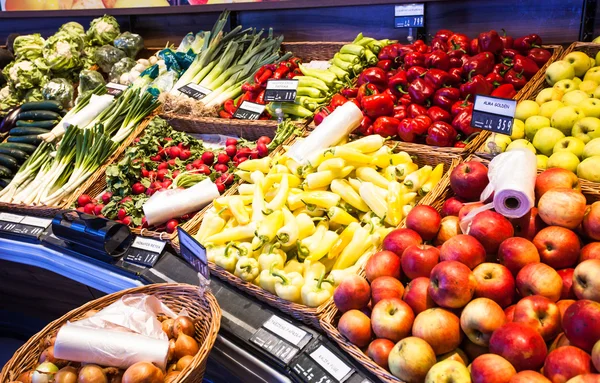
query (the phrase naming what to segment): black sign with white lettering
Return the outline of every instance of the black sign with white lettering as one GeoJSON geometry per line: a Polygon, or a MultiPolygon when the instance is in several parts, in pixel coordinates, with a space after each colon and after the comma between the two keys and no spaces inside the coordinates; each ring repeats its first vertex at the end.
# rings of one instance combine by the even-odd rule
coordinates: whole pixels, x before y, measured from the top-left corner
{"type": "Polygon", "coordinates": [[[270,102],[294,102],[296,97],[297,90],[299,81],[297,80],[292,79],[288,80],[268,80],[264,96],[264,100],[270,102]]]}
{"type": "Polygon", "coordinates": [[[306,346],[312,337],[312,335],[297,326],[282,318],[276,315],[271,315],[252,336],[249,340],[256,344],[287,365],[291,360],[300,350],[306,346]]]}
{"type": "Polygon", "coordinates": [[[197,100],[201,100],[202,99],[212,92],[212,90],[202,86],[193,83],[189,83],[178,89],[182,93],[188,96],[197,100]]]}
{"type": "Polygon", "coordinates": [[[159,259],[165,247],[166,243],[162,241],[138,236],[135,239],[133,243],[128,249],[125,254],[123,260],[127,262],[147,267],[153,267],[159,259]]]}
{"type": "Polygon", "coordinates": [[[507,135],[511,135],[516,105],[516,100],[480,95],[476,95],[472,115],[471,126],[475,128],[486,130],[507,135]]]}
{"type": "Polygon", "coordinates": [[[180,252],[182,257],[198,272],[208,281],[210,278],[210,269],[209,271],[207,256],[205,247],[199,243],[196,239],[180,227],[178,227],[178,236],[180,244],[180,252]]]}
{"type": "Polygon", "coordinates": [[[255,103],[248,101],[243,101],[236,111],[233,115],[234,118],[239,119],[254,120],[258,120],[258,119],[265,109],[265,105],[255,103]]]}
{"type": "Polygon", "coordinates": [[[36,242],[44,231],[51,224],[52,220],[50,219],[41,218],[19,215],[10,213],[0,212],[0,235],[10,239],[19,239],[31,242],[32,241],[36,242]]]}

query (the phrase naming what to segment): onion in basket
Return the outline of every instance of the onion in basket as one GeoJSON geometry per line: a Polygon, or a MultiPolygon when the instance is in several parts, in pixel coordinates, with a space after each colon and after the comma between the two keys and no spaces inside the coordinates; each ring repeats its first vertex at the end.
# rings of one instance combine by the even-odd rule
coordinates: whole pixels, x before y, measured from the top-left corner
{"type": "Polygon", "coordinates": [[[193,360],[194,356],[188,355],[181,358],[177,361],[176,368],[179,371],[183,371],[193,360]]]}
{"type": "Polygon", "coordinates": [[[55,365],[60,368],[65,366],[66,364],[67,366],[67,361],[55,358],[54,353],[54,347],[53,345],[48,347],[41,353],[39,360],[40,363],[47,362],[49,362],[55,365]]]}
{"type": "Polygon", "coordinates": [[[79,372],[77,383],[108,383],[107,377],[104,371],[99,365],[89,364],[81,368],[79,372]]]}
{"type": "Polygon", "coordinates": [[[187,355],[195,355],[199,350],[198,344],[195,339],[191,337],[184,334],[181,334],[177,339],[175,343],[175,348],[174,352],[177,359],[181,359],[183,357],[187,355]]]}
{"type": "Polygon", "coordinates": [[[54,383],[77,383],[78,373],[77,375],[77,370],[76,368],[71,366],[66,366],[68,367],[64,367],[57,372],[54,377],[54,383]]]}
{"type": "Polygon", "coordinates": [[[57,366],[52,363],[48,362],[44,362],[37,366],[35,371],[33,372],[32,379],[32,383],[48,383],[53,380],[54,374],[59,370],[57,366]]]}
{"type": "Polygon", "coordinates": [[[173,371],[169,373],[168,373],[165,378],[164,383],[170,383],[177,379],[180,373],[179,371],[173,371]]]}
{"type": "Polygon", "coordinates": [[[181,333],[193,337],[195,332],[194,323],[190,317],[186,316],[179,316],[174,320],[173,327],[173,336],[177,339],[181,333]]]}
{"type": "Polygon", "coordinates": [[[122,383],[163,383],[164,377],[164,373],[157,367],[150,363],[146,362],[138,362],[129,367],[125,372],[122,379],[122,383]]]}
{"type": "Polygon", "coordinates": [[[31,383],[32,381],[33,370],[29,370],[22,373],[17,377],[16,381],[23,383],[31,383]]]}
{"type": "Polygon", "coordinates": [[[172,338],[173,338],[173,332],[174,320],[172,319],[167,319],[162,322],[162,329],[167,335],[169,339],[172,338]]]}

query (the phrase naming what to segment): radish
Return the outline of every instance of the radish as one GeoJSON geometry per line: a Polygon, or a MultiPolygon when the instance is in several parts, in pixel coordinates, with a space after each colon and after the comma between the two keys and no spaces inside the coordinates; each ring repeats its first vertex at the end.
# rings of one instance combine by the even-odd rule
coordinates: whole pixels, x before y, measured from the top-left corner
{"type": "Polygon", "coordinates": [[[197,169],[202,165],[204,165],[204,164],[201,159],[197,159],[192,162],[193,167],[197,169]]]}
{"type": "Polygon", "coordinates": [[[125,209],[122,208],[118,210],[117,217],[118,219],[123,220],[127,215],[127,213],[125,209]]]}
{"type": "Polygon", "coordinates": [[[180,174],[180,170],[174,170],[172,174],[172,178],[174,179],[178,177],[177,176],[180,174]]]}
{"type": "Polygon", "coordinates": [[[162,182],[163,189],[164,188],[169,188],[171,186],[172,182],[172,180],[171,179],[167,179],[162,182]]]}
{"type": "Polygon", "coordinates": [[[162,182],[158,181],[154,181],[151,186],[152,188],[157,189],[161,189],[162,187],[162,182]]]}
{"type": "Polygon", "coordinates": [[[186,160],[190,158],[192,154],[190,150],[184,149],[186,150],[182,150],[179,156],[180,159],[182,160],[186,160]]]}
{"type": "Polygon", "coordinates": [[[168,162],[168,163],[170,167],[174,167],[177,166],[177,163],[175,159],[170,159],[168,162]]]}
{"type": "Polygon", "coordinates": [[[157,154],[157,155],[149,157],[150,160],[155,162],[159,162],[163,160],[162,159],[161,155],[157,154]]]}
{"type": "Polygon", "coordinates": [[[142,225],[141,223],[142,228],[147,228],[149,226],[145,216],[143,217],[142,218],[142,225]]]}
{"type": "Polygon", "coordinates": [[[103,204],[99,204],[94,207],[94,213],[96,216],[100,216],[103,208],[104,208],[104,206],[103,204]]]}
{"type": "Polygon", "coordinates": [[[167,162],[163,162],[159,164],[157,168],[159,170],[163,169],[167,169],[169,168],[169,164],[167,162]]]}
{"type": "Polygon", "coordinates": [[[215,171],[222,173],[224,173],[228,172],[229,169],[227,165],[223,164],[216,164],[214,167],[215,171]]]}
{"type": "Polygon", "coordinates": [[[113,193],[109,191],[107,191],[102,194],[101,198],[104,204],[108,204],[110,201],[112,197],[113,193]]]}
{"type": "Polygon", "coordinates": [[[143,194],[146,190],[146,187],[142,184],[139,182],[138,182],[132,185],[132,193],[135,195],[143,194]]]}
{"type": "Polygon", "coordinates": [[[147,169],[143,168],[142,167],[141,172],[142,177],[148,177],[149,175],[149,171],[147,169]]]}
{"type": "Polygon", "coordinates": [[[232,138],[227,138],[226,142],[226,146],[236,146],[238,141],[236,140],[238,139],[232,138]]]}
{"type": "Polygon", "coordinates": [[[140,137],[136,137],[134,140],[135,143],[138,143],[140,141],[140,137]]]}
{"type": "Polygon", "coordinates": [[[224,192],[226,188],[224,184],[219,180],[218,179],[215,183],[220,194],[224,192]]]}
{"type": "Polygon", "coordinates": [[[166,137],[165,136],[164,141],[169,142],[173,140],[173,138],[171,137],[166,137]]]}
{"type": "Polygon", "coordinates": [[[203,163],[209,165],[209,166],[213,164],[214,162],[214,153],[210,152],[211,151],[207,151],[203,153],[201,157],[203,163]]]}
{"type": "Polygon", "coordinates": [[[149,171],[148,176],[149,177],[151,181],[156,179],[157,175],[156,171],[149,171]]]}
{"type": "Polygon", "coordinates": [[[150,187],[146,189],[146,194],[147,196],[151,196],[155,193],[155,189],[150,187]]]}
{"type": "Polygon", "coordinates": [[[257,141],[257,143],[265,143],[263,144],[267,145],[271,142],[271,138],[267,136],[261,136],[257,141]]]}
{"type": "Polygon", "coordinates": [[[185,167],[185,168],[187,171],[191,171],[194,170],[194,166],[191,164],[187,164],[185,167]]]}
{"type": "Polygon", "coordinates": [[[255,150],[252,150],[249,156],[250,159],[256,159],[260,158],[258,154],[258,150],[257,149],[253,149],[255,150]]]}
{"type": "Polygon", "coordinates": [[[82,194],[77,200],[77,204],[79,207],[83,207],[90,203],[92,200],[92,199],[89,195],[85,194],[82,194]]]}
{"type": "Polygon", "coordinates": [[[210,168],[206,165],[202,164],[197,168],[198,172],[199,173],[207,175],[210,175],[211,173],[211,172],[210,168]]]}
{"type": "Polygon", "coordinates": [[[230,145],[231,146],[227,146],[225,150],[226,154],[230,157],[234,157],[236,154],[237,150],[236,146],[230,145]]]}
{"type": "Polygon", "coordinates": [[[230,173],[223,173],[220,178],[225,185],[230,185],[233,183],[234,179],[234,175],[230,173]]]}
{"type": "Polygon", "coordinates": [[[127,216],[122,219],[123,224],[130,226],[132,223],[133,222],[131,217],[129,216],[127,216]]]}
{"type": "Polygon", "coordinates": [[[238,161],[235,163],[236,166],[249,159],[246,157],[240,157],[236,160],[238,161]]]}
{"type": "Polygon", "coordinates": [[[126,197],[124,197],[120,202],[123,204],[127,202],[133,201],[132,200],[132,198],[128,196],[126,197]]]}
{"type": "Polygon", "coordinates": [[[76,211],[83,213],[85,213],[84,208],[85,207],[79,207],[75,209],[78,210],[76,211]]]}
{"type": "Polygon", "coordinates": [[[220,164],[228,164],[230,161],[230,157],[225,153],[219,153],[217,158],[217,162],[220,164]]]}
{"type": "Polygon", "coordinates": [[[178,147],[174,146],[175,147],[170,147],[168,150],[168,154],[170,158],[176,158],[180,156],[182,150],[178,147]]]}
{"type": "Polygon", "coordinates": [[[265,143],[259,142],[256,147],[257,153],[258,151],[258,156],[262,158],[267,156],[269,153],[269,151],[267,146],[265,143]]]}
{"type": "Polygon", "coordinates": [[[95,205],[94,204],[90,202],[84,206],[84,212],[87,214],[94,214],[95,205]]]}
{"type": "Polygon", "coordinates": [[[169,174],[169,170],[167,169],[161,169],[157,171],[157,176],[158,180],[163,181],[164,181],[166,175],[167,176],[169,174]]]}
{"type": "Polygon", "coordinates": [[[175,219],[172,219],[168,221],[166,225],[166,231],[169,233],[173,233],[176,229],[179,224],[179,221],[175,219]]]}

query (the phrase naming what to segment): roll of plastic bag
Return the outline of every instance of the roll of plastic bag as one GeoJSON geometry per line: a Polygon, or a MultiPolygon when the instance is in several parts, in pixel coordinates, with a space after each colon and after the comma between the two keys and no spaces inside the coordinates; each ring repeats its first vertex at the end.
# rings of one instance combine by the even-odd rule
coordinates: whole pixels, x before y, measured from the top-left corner
{"type": "Polygon", "coordinates": [[[323,120],[321,124],[306,138],[298,141],[291,147],[287,153],[288,156],[300,164],[306,165],[309,157],[311,153],[328,148],[337,143],[349,134],[360,125],[363,117],[362,111],[352,102],[346,102],[323,120]]]}
{"type": "Polygon", "coordinates": [[[157,225],[165,222],[172,218],[177,217],[200,210],[211,202],[216,198],[220,196],[217,186],[208,178],[187,189],[172,189],[155,193],[143,206],[143,210],[149,225],[157,225]]]}
{"type": "Polygon", "coordinates": [[[106,94],[99,96],[94,94],[86,106],[70,118],[64,119],[61,122],[65,128],[71,125],[83,128],[92,121],[113,102],[114,96],[106,94]]]}

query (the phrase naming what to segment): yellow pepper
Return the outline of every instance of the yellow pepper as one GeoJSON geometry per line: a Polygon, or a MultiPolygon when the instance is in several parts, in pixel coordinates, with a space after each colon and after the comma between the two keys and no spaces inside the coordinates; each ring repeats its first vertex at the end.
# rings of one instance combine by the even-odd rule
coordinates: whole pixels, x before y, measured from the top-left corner
{"type": "Polygon", "coordinates": [[[233,173],[237,176],[242,180],[245,182],[249,183],[253,183],[253,182],[251,178],[251,172],[237,170],[233,173]]]}
{"type": "Polygon", "coordinates": [[[387,189],[389,181],[387,179],[374,169],[369,167],[361,167],[356,169],[356,175],[361,181],[366,182],[370,182],[374,184],[379,187],[387,189]]]}
{"type": "Polygon", "coordinates": [[[258,171],[265,174],[269,172],[271,167],[271,157],[263,157],[265,158],[258,159],[248,160],[241,163],[236,167],[240,170],[251,172],[258,171]]]}
{"type": "Polygon", "coordinates": [[[235,242],[230,242],[225,248],[224,252],[218,255],[215,259],[215,264],[232,273],[234,272],[240,253],[235,247],[235,242]]]}
{"type": "Polygon", "coordinates": [[[293,272],[303,273],[304,267],[305,266],[296,259],[294,258],[287,262],[284,268],[283,267],[284,272],[288,273],[293,272]]]}
{"type": "Polygon", "coordinates": [[[412,163],[413,161],[411,157],[408,153],[404,152],[400,152],[393,154],[391,158],[391,164],[395,166],[402,164],[408,163],[412,163]]]}
{"type": "Polygon", "coordinates": [[[356,230],[356,231],[351,241],[344,249],[336,261],[333,267],[334,270],[339,269],[344,269],[353,265],[354,265],[367,248],[368,248],[372,245],[369,241],[370,231],[371,228],[361,227],[356,230]]]}
{"type": "Polygon", "coordinates": [[[417,192],[420,188],[426,181],[432,173],[432,166],[426,165],[414,172],[409,174],[405,179],[403,184],[407,187],[409,191],[417,192]]]}
{"type": "Polygon", "coordinates": [[[287,247],[295,244],[298,239],[299,232],[298,225],[296,218],[290,211],[288,208],[284,207],[283,206],[282,211],[284,219],[284,225],[278,230],[276,234],[277,238],[282,245],[282,246],[287,247]]]}
{"type": "Polygon", "coordinates": [[[376,215],[380,218],[384,218],[387,214],[387,207],[385,202],[385,198],[380,195],[376,189],[376,187],[373,183],[369,182],[362,182],[360,189],[360,196],[363,200],[376,215]]]}
{"type": "Polygon", "coordinates": [[[317,218],[322,217],[326,214],[324,209],[317,209],[313,206],[311,206],[311,211],[307,206],[303,206],[303,207],[297,209],[292,212],[296,216],[299,214],[303,213],[309,215],[310,217],[317,218]]]}
{"type": "Polygon", "coordinates": [[[226,221],[222,218],[215,212],[211,209],[212,210],[207,211],[203,219],[199,229],[195,236],[196,240],[201,243],[204,243],[205,239],[210,236],[219,232],[225,227],[226,221]]]}
{"type": "Polygon", "coordinates": [[[318,261],[305,260],[303,264],[303,269],[301,272],[305,280],[306,281],[313,280],[319,277],[322,273],[326,272],[326,267],[322,262],[318,261]]]}
{"type": "Polygon", "coordinates": [[[332,281],[324,279],[325,271],[315,280],[305,280],[305,282],[301,289],[302,303],[309,307],[317,307],[329,300],[332,296],[334,288],[332,281]]]}
{"type": "Polygon", "coordinates": [[[358,220],[340,207],[334,206],[328,210],[328,216],[331,222],[346,226],[354,222],[358,222],[358,220]]]}
{"type": "Polygon", "coordinates": [[[356,232],[357,229],[362,226],[357,222],[351,223],[343,230],[338,239],[331,249],[328,255],[328,259],[333,259],[337,257],[345,248],[351,241],[356,232]]]}
{"type": "Polygon", "coordinates": [[[298,177],[296,175],[280,173],[275,174],[270,174],[265,177],[265,181],[264,185],[263,190],[269,189],[272,185],[277,183],[281,183],[283,178],[287,178],[288,184],[290,188],[297,188],[303,181],[298,177]]]}
{"type": "Polygon", "coordinates": [[[401,223],[403,216],[402,209],[404,205],[403,200],[403,192],[402,185],[396,181],[392,181],[388,184],[387,207],[387,214],[385,218],[385,221],[392,226],[397,227],[401,223]]]}
{"type": "Polygon", "coordinates": [[[326,170],[320,171],[307,175],[305,182],[307,189],[314,189],[321,188],[329,186],[334,179],[339,178],[344,178],[350,174],[355,168],[351,166],[347,166],[343,168],[338,170],[326,170]]]}
{"type": "Polygon", "coordinates": [[[361,183],[363,182],[356,178],[349,178],[347,181],[354,190],[354,191],[358,193],[361,185],[361,183]]]}
{"type": "Polygon", "coordinates": [[[290,302],[301,303],[301,289],[304,284],[304,279],[301,274],[296,272],[286,273],[281,270],[274,270],[271,274],[275,277],[280,279],[280,281],[276,281],[274,286],[276,295],[283,299],[290,301],[290,302]]]}
{"type": "Polygon", "coordinates": [[[396,179],[400,181],[402,181],[410,174],[418,170],[418,166],[416,163],[408,162],[406,163],[402,163],[396,166],[396,179]]]}
{"type": "Polygon", "coordinates": [[[343,169],[346,165],[346,162],[341,158],[332,158],[324,161],[318,166],[317,171],[320,172],[329,170],[332,171],[339,170],[343,169]]]}
{"type": "Polygon", "coordinates": [[[370,164],[378,167],[379,168],[384,168],[392,164],[392,154],[390,150],[387,146],[384,146],[372,155],[372,159],[370,164]]]}
{"type": "Polygon", "coordinates": [[[240,225],[247,225],[250,221],[250,217],[245,208],[245,205],[241,198],[237,196],[235,196],[229,200],[229,207],[231,212],[240,225]]]}
{"type": "Polygon", "coordinates": [[[322,149],[318,151],[312,153],[308,156],[307,161],[310,166],[314,168],[318,168],[319,165],[326,160],[333,157],[332,153],[331,153],[330,149],[326,148],[328,149],[322,149]]]}
{"type": "Polygon", "coordinates": [[[381,173],[386,180],[391,181],[395,181],[396,179],[396,167],[392,165],[389,165],[383,169],[381,173]]]}
{"type": "Polygon", "coordinates": [[[255,185],[247,183],[243,183],[238,186],[238,194],[241,195],[253,195],[254,193],[255,185]]]}
{"type": "Polygon", "coordinates": [[[369,164],[371,161],[371,157],[362,153],[358,150],[349,148],[343,146],[339,146],[328,150],[333,154],[333,156],[341,158],[349,162],[357,164],[369,164]]]}
{"type": "Polygon", "coordinates": [[[273,199],[268,203],[266,205],[266,212],[274,212],[282,209],[282,208],[286,203],[290,188],[289,189],[288,177],[283,177],[278,189],[277,193],[273,199]]]}
{"type": "Polygon", "coordinates": [[[416,192],[404,192],[402,196],[402,205],[412,205],[416,204],[416,200],[417,194],[416,192]]]}
{"type": "Polygon", "coordinates": [[[364,137],[349,143],[342,145],[343,148],[353,149],[358,151],[362,153],[369,153],[374,152],[378,150],[383,146],[385,142],[385,138],[379,135],[372,135],[364,137]]]}
{"type": "Polygon", "coordinates": [[[275,239],[277,231],[283,226],[284,218],[283,212],[280,210],[272,213],[266,216],[263,221],[259,224],[258,228],[252,241],[253,250],[257,250],[266,244],[271,242],[275,239]]]}
{"type": "Polygon", "coordinates": [[[212,235],[206,238],[205,242],[215,244],[223,244],[228,243],[234,241],[243,241],[248,240],[253,238],[256,230],[256,224],[251,222],[250,224],[226,229],[218,233],[212,235]]]}
{"type": "Polygon", "coordinates": [[[365,212],[369,210],[369,208],[365,202],[361,198],[358,194],[346,180],[341,180],[337,179],[332,181],[331,186],[331,190],[344,200],[346,202],[355,208],[361,211],[365,212]]]}
{"type": "Polygon", "coordinates": [[[324,257],[339,238],[339,235],[333,231],[327,230],[321,239],[317,244],[317,246],[312,248],[309,255],[305,260],[313,261],[317,261],[324,257]]]}
{"type": "Polygon", "coordinates": [[[278,268],[283,268],[285,264],[286,255],[279,249],[274,245],[269,247],[268,251],[259,255],[258,259],[259,267],[262,271],[263,270],[267,269],[273,265],[278,268]]]}
{"type": "Polygon", "coordinates": [[[308,192],[304,192],[299,195],[300,199],[311,211],[310,206],[314,206],[315,208],[319,208],[328,209],[338,204],[340,200],[340,196],[334,192],[320,191],[310,191],[308,192]]]}
{"type": "Polygon", "coordinates": [[[206,245],[207,255],[208,262],[209,261],[215,263],[215,259],[223,254],[225,250],[226,245],[206,245]]]}
{"type": "Polygon", "coordinates": [[[272,294],[276,294],[275,285],[279,280],[278,276],[273,275],[276,265],[272,263],[267,269],[263,269],[260,273],[258,279],[259,277],[259,286],[265,290],[271,292],[272,294]]]}
{"type": "Polygon", "coordinates": [[[285,158],[282,162],[290,171],[292,174],[297,176],[300,175],[299,171],[301,167],[301,165],[292,159],[288,157],[285,157],[285,158]]]}
{"type": "Polygon", "coordinates": [[[277,165],[272,166],[270,170],[269,171],[269,175],[280,174],[289,174],[291,173],[289,169],[284,165],[280,164],[275,164],[277,165]]]}
{"type": "Polygon", "coordinates": [[[418,192],[420,196],[424,196],[432,190],[439,182],[443,174],[444,165],[441,163],[434,168],[426,182],[422,185],[418,192]]]}
{"type": "Polygon", "coordinates": [[[303,261],[318,247],[320,242],[322,241],[323,237],[328,230],[328,225],[325,221],[321,221],[317,226],[315,232],[311,235],[298,241],[297,243],[298,253],[298,258],[303,261]]]}
{"type": "Polygon", "coordinates": [[[252,282],[258,277],[259,273],[259,267],[258,262],[256,259],[246,256],[241,256],[237,262],[235,269],[234,275],[238,276],[241,279],[248,282],[252,282]]]}
{"type": "Polygon", "coordinates": [[[261,173],[257,172],[252,172],[252,178],[255,182],[255,188],[253,196],[252,205],[252,209],[253,209],[251,218],[252,222],[261,222],[264,218],[264,214],[265,204],[263,188],[264,177],[261,173]]]}
{"type": "Polygon", "coordinates": [[[414,206],[415,205],[408,204],[403,207],[403,213],[406,217],[408,215],[414,206]]]}
{"type": "Polygon", "coordinates": [[[309,236],[313,235],[316,230],[313,219],[309,215],[305,213],[301,213],[296,215],[295,216],[298,229],[298,241],[303,239],[309,236]]]}

